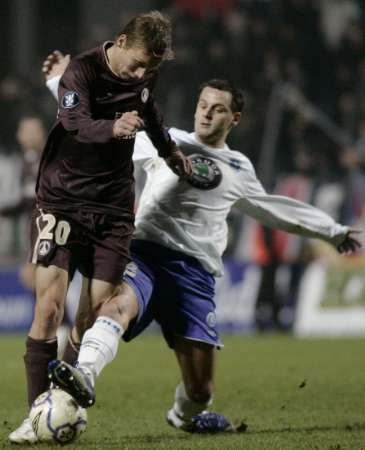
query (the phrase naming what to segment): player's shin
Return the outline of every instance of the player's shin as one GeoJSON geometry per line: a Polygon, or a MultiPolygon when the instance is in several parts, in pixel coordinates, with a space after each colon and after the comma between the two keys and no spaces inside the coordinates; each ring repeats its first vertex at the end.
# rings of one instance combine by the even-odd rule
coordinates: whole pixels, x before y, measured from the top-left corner
{"type": "Polygon", "coordinates": [[[203,412],[212,402],[212,398],[204,402],[199,403],[194,401],[189,398],[186,392],[183,382],[181,382],[177,387],[175,391],[175,398],[173,406],[169,411],[167,415],[167,419],[170,424],[177,428],[184,429],[188,429],[191,425],[191,419],[195,416],[203,412]]]}
{"type": "Polygon", "coordinates": [[[44,340],[34,339],[28,336],[26,343],[26,352],[24,358],[26,373],[28,392],[28,402],[30,407],[34,400],[42,393],[48,389],[49,383],[47,372],[48,363],[57,357],[57,339],[44,340]]]}
{"type": "Polygon", "coordinates": [[[99,316],[92,327],[85,332],[81,344],[80,351],[77,363],[77,367],[83,370],[89,376],[92,383],[94,385],[96,379],[104,367],[114,359],[117,353],[120,340],[125,330],[123,328],[118,322],[106,316],[99,316]]]}
{"type": "Polygon", "coordinates": [[[68,339],[64,353],[62,359],[69,364],[73,366],[75,365],[78,359],[79,354],[80,350],[80,343],[75,341],[73,337],[73,331],[71,331],[68,337],[68,339]]]}

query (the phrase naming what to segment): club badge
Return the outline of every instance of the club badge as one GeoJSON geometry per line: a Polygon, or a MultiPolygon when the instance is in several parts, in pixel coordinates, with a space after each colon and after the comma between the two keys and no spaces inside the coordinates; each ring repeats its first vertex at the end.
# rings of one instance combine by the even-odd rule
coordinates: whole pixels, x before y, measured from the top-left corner
{"type": "Polygon", "coordinates": [[[132,261],[127,264],[123,275],[125,276],[129,276],[129,277],[133,278],[137,275],[138,269],[138,268],[137,264],[132,261]]]}
{"type": "Polygon", "coordinates": [[[206,322],[209,327],[214,328],[216,325],[216,316],[214,312],[209,312],[206,317],[206,322]]]}
{"type": "Polygon", "coordinates": [[[141,93],[141,99],[143,103],[146,103],[149,97],[149,92],[148,88],[144,88],[141,93]]]}
{"type": "Polygon", "coordinates": [[[64,94],[64,95],[61,103],[63,108],[67,109],[71,109],[79,105],[80,101],[79,96],[76,91],[69,91],[64,94]]]}

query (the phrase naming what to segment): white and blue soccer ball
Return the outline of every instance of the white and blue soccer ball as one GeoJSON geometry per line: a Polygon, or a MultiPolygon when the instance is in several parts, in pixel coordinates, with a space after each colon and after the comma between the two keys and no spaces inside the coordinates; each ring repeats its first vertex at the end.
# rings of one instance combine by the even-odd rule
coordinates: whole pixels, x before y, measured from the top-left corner
{"type": "Polygon", "coordinates": [[[37,397],[32,406],[29,414],[33,429],[37,437],[40,442],[56,442],[60,444],[65,444],[74,441],[79,435],[85,431],[87,423],[87,413],[85,409],[79,406],[72,396],[60,389],[50,389],[37,397]]]}

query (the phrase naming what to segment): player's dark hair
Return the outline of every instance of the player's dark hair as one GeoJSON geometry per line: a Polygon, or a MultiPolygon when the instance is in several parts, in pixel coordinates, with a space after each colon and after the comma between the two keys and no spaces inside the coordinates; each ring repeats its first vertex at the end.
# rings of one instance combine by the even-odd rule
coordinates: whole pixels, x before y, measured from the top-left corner
{"type": "Polygon", "coordinates": [[[139,15],[129,21],[118,35],[125,34],[127,37],[127,46],[136,45],[140,45],[144,47],[149,54],[162,60],[173,59],[174,55],[171,47],[172,43],[172,29],[170,20],[158,11],[151,11],[151,12],[139,15]]]}
{"type": "Polygon", "coordinates": [[[204,88],[208,87],[224,91],[231,93],[232,97],[231,106],[232,112],[242,112],[244,105],[244,99],[243,92],[234,85],[234,84],[227,80],[219,79],[212,79],[205,82],[200,85],[199,90],[199,96],[204,88]]]}

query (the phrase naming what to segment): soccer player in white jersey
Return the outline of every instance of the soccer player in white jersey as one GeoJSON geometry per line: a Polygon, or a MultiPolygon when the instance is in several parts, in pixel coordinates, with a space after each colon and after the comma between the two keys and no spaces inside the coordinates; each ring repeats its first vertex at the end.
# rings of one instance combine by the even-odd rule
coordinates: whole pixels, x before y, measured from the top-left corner
{"type": "Polygon", "coordinates": [[[91,406],[95,401],[94,390],[95,381],[106,364],[115,358],[121,337],[127,342],[143,331],[153,319],[157,320],[169,345],[174,349],[181,371],[182,380],[176,388],[174,402],[167,414],[167,422],[176,428],[193,432],[218,432],[232,430],[232,425],[223,415],[205,412],[212,402],[215,349],[221,346],[215,323],[214,278],[222,274],[222,254],[226,246],[227,236],[226,218],[232,206],[238,200],[242,200],[243,211],[265,225],[305,236],[322,239],[334,245],[340,253],[354,252],[362,244],[353,236],[357,231],[336,223],[325,213],[311,206],[287,197],[267,194],[256,177],[252,164],[243,154],[230,149],[226,143],[228,134],[241,118],[243,100],[242,93],[225,80],[211,80],[201,86],[195,114],[194,132],[190,133],[173,128],[169,132],[184,153],[190,157],[194,168],[194,175],[187,181],[181,181],[167,167],[143,132],[137,135],[134,159],[143,161],[147,177],[136,218],[136,232],[132,247],[133,262],[129,264],[118,296],[103,305],[93,326],[84,333],[76,368],[62,361],[54,361],[50,367],[50,376],[53,382],[73,395],[82,406],[91,406]]]}

